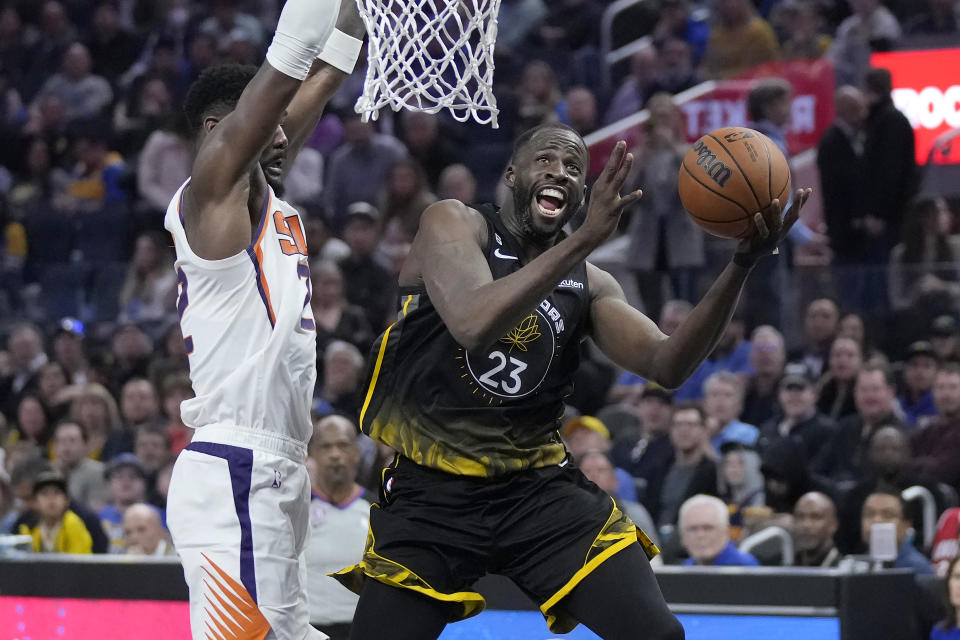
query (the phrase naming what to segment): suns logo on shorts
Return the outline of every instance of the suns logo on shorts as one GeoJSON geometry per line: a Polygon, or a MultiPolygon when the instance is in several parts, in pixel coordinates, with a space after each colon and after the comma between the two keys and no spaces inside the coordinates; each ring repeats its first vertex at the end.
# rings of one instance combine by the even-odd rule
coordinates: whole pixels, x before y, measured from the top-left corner
{"type": "Polygon", "coordinates": [[[470,388],[479,401],[487,405],[502,404],[507,400],[525,397],[538,389],[547,375],[558,347],[558,335],[563,329],[563,321],[559,312],[548,300],[544,300],[537,308],[485,352],[470,354],[459,348],[456,358],[460,361],[461,378],[470,388]]]}

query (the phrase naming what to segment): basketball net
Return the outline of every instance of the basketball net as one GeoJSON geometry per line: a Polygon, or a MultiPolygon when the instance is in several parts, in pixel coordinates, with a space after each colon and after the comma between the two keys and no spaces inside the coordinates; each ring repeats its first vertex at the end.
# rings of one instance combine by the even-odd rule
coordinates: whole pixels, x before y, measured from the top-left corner
{"type": "Polygon", "coordinates": [[[464,122],[471,118],[482,124],[490,124],[496,129],[498,110],[492,88],[494,68],[493,54],[497,33],[497,15],[501,0],[356,0],[369,37],[364,90],[354,109],[366,120],[377,119],[380,109],[388,106],[395,111],[402,109],[434,113],[446,108],[457,121],[464,122]]]}

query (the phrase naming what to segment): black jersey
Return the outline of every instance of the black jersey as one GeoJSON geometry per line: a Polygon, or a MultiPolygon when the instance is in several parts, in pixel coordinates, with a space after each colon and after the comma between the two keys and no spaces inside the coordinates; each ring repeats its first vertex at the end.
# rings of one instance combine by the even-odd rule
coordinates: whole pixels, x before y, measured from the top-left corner
{"type": "MultiPolygon", "coordinates": [[[[374,344],[368,375],[369,384],[361,414],[361,429],[375,440],[389,445],[418,464],[456,474],[484,477],[561,463],[566,454],[558,433],[564,398],[572,391],[572,376],[579,364],[579,345],[585,335],[589,309],[586,263],[582,261],[512,330],[487,349],[469,354],[452,336],[422,287],[401,288],[401,309],[398,321],[385,331],[374,344]]],[[[521,251],[502,223],[497,208],[489,204],[478,208],[488,224],[488,240],[485,252],[494,279],[504,277],[524,266],[521,251]]]]}

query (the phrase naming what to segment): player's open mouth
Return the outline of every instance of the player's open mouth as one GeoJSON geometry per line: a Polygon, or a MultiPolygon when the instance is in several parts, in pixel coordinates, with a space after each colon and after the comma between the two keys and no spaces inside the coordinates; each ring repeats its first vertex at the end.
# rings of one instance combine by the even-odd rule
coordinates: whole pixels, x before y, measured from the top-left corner
{"type": "Polygon", "coordinates": [[[563,191],[555,187],[544,187],[537,192],[534,200],[539,213],[544,216],[553,218],[561,215],[565,209],[567,197],[563,191]]]}

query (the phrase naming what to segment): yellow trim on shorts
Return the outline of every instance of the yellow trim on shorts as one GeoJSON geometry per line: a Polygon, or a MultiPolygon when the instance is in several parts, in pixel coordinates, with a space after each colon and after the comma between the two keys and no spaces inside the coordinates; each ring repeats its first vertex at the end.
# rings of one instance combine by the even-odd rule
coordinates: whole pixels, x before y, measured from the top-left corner
{"type": "MultiPolygon", "coordinates": [[[[367,409],[372,398],[379,375],[388,342],[390,332],[396,323],[389,326],[383,336],[369,387],[361,410],[359,423],[362,427],[367,409]]],[[[408,295],[403,307],[402,313],[405,317],[409,305],[414,295],[408,295]]]]}
{"type": "Polygon", "coordinates": [[[556,628],[557,616],[548,612],[554,607],[575,588],[578,584],[601,564],[613,555],[634,543],[636,537],[635,529],[629,536],[622,539],[596,556],[574,574],[566,584],[544,603],[540,606],[540,610],[546,619],[547,625],[551,632],[558,633],[566,633],[573,629],[565,629],[556,628]]]}

